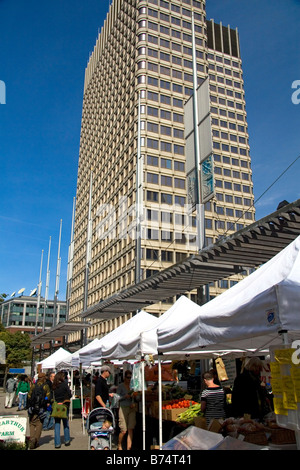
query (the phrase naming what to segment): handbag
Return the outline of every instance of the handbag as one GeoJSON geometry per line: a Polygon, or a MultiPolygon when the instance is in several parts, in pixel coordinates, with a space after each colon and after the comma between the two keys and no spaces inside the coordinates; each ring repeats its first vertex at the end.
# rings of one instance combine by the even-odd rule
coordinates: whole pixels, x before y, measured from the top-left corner
{"type": "Polygon", "coordinates": [[[68,409],[66,405],[62,403],[57,403],[55,400],[52,405],[52,410],[51,417],[58,418],[67,418],[67,413],[68,409]]]}

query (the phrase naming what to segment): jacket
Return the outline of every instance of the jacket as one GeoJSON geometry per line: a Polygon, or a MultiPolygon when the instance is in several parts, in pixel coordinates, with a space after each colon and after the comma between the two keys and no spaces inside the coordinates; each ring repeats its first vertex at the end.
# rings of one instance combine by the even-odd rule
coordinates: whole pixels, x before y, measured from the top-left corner
{"type": "Polygon", "coordinates": [[[58,385],[58,387],[52,390],[54,400],[59,403],[63,403],[65,401],[69,401],[72,395],[71,391],[66,381],[64,381],[58,385]]]}
{"type": "Polygon", "coordinates": [[[30,388],[30,386],[28,382],[22,381],[20,382],[19,382],[16,393],[18,394],[19,392],[24,393],[25,393],[29,392],[30,388]]]}
{"type": "Polygon", "coordinates": [[[13,378],[9,378],[7,381],[6,386],[6,391],[9,393],[11,393],[15,391],[16,387],[16,383],[14,379],[13,378]]]}

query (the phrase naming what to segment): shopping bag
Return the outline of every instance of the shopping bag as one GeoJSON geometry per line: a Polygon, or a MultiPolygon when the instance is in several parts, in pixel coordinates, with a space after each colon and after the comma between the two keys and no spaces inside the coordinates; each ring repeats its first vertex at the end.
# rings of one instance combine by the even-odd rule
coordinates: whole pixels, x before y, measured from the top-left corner
{"type": "Polygon", "coordinates": [[[67,407],[65,404],[61,403],[54,402],[52,405],[52,411],[51,416],[55,418],[67,418],[67,407]]]}

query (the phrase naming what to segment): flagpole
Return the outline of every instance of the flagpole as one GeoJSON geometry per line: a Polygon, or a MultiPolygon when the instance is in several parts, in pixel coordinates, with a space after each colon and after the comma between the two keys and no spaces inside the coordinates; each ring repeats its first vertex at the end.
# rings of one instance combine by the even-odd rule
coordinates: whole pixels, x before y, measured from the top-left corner
{"type": "Polygon", "coordinates": [[[44,250],[42,250],[41,258],[40,271],[38,287],[38,294],[37,301],[36,314],[35,331],[35,335],[37,335],[38,325],[39,313],[41,294],[41,287],[42,283],[41,279],[42,273],[43,255],[44,250]]]}
{"type": "Polygon", "coordinates": [[[62,222],[62,218],[60,221],[59,244],[58,245],[57,268],[56,271],[55,294],[54,297],[53,318],[53,326],[55,326],[55,318],[56,320],[56,325],[59,321],[59,317],[57,313],[57,319],[56,316],[57,308],[57,304],[59,289],[60,272],[61,264],[60,252],[61,238],[62,222]]]}
{"type": "Polygon", "coordinates": [[[46,310],[49,292],[50,273],[49,267],[50,259],[51,241],[51,237],[50,235],[49,241],[48,254],[47,267],[46,280],[45,293],[44,306],[43,325],[42,331],[46,330],[45,329],[46,310]]]}

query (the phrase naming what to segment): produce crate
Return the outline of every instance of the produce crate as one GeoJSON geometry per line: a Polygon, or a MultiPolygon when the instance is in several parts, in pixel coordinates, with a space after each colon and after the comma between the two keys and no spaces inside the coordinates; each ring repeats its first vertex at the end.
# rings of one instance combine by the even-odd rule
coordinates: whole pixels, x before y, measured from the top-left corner
{"type": "MultiPolygon", "coordinates": [[[[150,406],[150,412],[151,416],[158,419],[159,417],[159,402],[157,401],[153,401],[150,406]]],[[[165,419],[164,416],[166,410],[162,410],[162,419],[165,419]]],[[[162,407],[163,406],[169,402],[163,401],[162,403],[162,407]]]]}
{"type": "Polygon", "coordinates": [[[273,444],[295,444],[296,442],[295,433],[293,430],[282,428],[269,428],[270,436],[269,441],[273,444]]]}
{"type": "Polygon", "coordinates": [[[266,446],[268,445],[268,441],[266,433],[263,431],[259,431],[255,432],[251,432],[246,434],[242,434],[246,437],[244,437],[244,442],[245,442],[258,445],[266,446]]]}
{"type": "Polygon", "coordinates": [[[202,416],[198,416],[194,418],[194,425],[199,428],[206,430],[207,430],[207,427],[206,418],[202,416]]]}
{"type": "Polygon", "coordinates": [[[175,409],[171,409],[163,410],[163,419],[170,421],[175,421],[179,414],[184,413],[182,412],[186,411],[186,408],[173,408],[175,409]]]}
{"type": "Polygon", "coordinates": [[[222,431],[222,427],[223,423],[221,420],[216,419],[212,419],[209,424],[208,429],[208,431],[212,432],[219,433],[222,431]]]}

